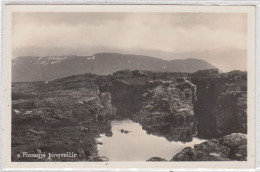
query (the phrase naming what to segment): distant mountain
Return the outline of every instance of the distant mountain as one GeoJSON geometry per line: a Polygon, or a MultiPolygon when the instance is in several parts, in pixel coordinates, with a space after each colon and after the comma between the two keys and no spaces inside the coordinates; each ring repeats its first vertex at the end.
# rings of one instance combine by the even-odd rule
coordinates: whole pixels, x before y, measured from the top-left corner
{"type": "Polygon", "coordinates": [[[104,75],[111,74],[116,71],[123,70],[144,70],[166,72],[186,72],[190,73],[199,70],[216,68],[216,67],[202,60],[196,59],[174,60],[169,61],[156,58],[148,56],[136,55],[113,53],[98,53],[91,56],[60,56],[38,57],[32,57],[24,56],[13,59],[12,64],[12,82],[33,81],[47,81],[63,77],[85,73],[91,73],[100,75],[104,75]]]}

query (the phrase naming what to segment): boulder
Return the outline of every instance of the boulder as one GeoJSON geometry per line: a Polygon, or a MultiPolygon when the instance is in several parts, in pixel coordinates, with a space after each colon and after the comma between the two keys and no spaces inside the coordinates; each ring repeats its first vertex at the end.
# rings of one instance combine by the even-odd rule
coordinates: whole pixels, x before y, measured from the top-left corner
{"type": "Polygon", "coordinates": [[[185,148],[179,153],[178,153],[170,160],[173,161],[231,161],[229,160],[246,161],[247,159],[247,139],[245,134],[239,133],[233,133],[233,134],[222,137],[218,139],[212,139],[199,144],[194,145],[194,148],[189,147],[185,148]]]}
{"type": "Polygon", "coordinates": [[[194,150],[198,152],[203,152],[201,153],[209,155],[212,154],[210,155],[220,156],[225,158],[229,156],[230,150],[226,146],[219,144],[219,141],[215,139],[211,139],[211,140],[204,142],[203,143],[194,145],[194,150]]]}
{"type": "Polygon", "coordinates": [[[225,136],[221,138],[220,137],[221,144],[222,144],[230,148],[230,149],[234,149],[240,146],[247,145],[247,135],[242,133],[232,133],[232,134],[225,136]]]}
{"type": "Polygon", "coordinates": [[[197,155],[195,150],[190,147],[185,147],[187,148],[184,148],[181,152],[176,154],[170,161],[193,161],[197,160],[197,156],[196,158],[197,155]]]}
{"type": "Polygon", "coordinates": [[[121,129],[120,132],[125,134],[129,134],[127,133],[132,132],[127,130],[121,129]]]}
{"type": "Polygon", "coordinates": [[[247,159],[247,135],[242,133],[234,133],[223,137],[219,139],[222,145],[224,145],[230,149],[230,153],[229,157],[232,159],[242,161],[246,161],[247,159]]]}
{"type": "Polygon", "coordinates": [[[86,159],[86,156],[84,151],[83,148],[79,148],[78,151],[78,158],[81,160],[86,159]]]}
{"type": "Polygon", "coordinates": [[[166,159],[159,157],[153,157],[151,158],[150,158],[146,161],[168,161],[166,159]]]}

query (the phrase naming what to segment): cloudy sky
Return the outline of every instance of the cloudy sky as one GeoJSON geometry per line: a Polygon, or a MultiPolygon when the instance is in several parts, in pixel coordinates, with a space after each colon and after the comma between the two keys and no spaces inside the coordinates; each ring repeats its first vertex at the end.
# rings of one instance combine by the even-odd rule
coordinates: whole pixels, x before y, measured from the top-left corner
{"type": "Polygon", "coordinates": [[[43,56],[66,55],[90,55],[100,52],[113,52],[148,55],[168,60],[190,58],[195,58],[202,59],[214,65],[224,71],[228,71],[236,69],[242,70],[246,70],[247,42],[247,15],[242,13],[95,13],[13,13],[13,57],[22,56],[43,56]]]}

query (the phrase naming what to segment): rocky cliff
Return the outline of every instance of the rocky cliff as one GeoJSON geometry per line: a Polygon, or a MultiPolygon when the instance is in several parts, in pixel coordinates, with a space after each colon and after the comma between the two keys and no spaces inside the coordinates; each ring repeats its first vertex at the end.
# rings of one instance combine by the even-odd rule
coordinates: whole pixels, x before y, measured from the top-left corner
{"type": "Polygon", "coordinates": [[[191,141],[193,136],[196,135],[196,120],[193,109],[193,105],[196,101],[196,87],[184,73],[157,73],[145,71],[127,71],[120,71],[115,73],[107,80],[103,78],[98,79],[101,90],[104,91],[110,92],[112,96],[112,105],[117,108],[117,118],[130,118],[135,121],[140,123],[147,132],[152,134],[165,137],[171,141],[191,141]]]}
{"type": "MultiPolygon", "coordinates": [[[[28,161],[28,158],[19,158],[15,155],[22,151],[30,153],[43,152],[47,153],[50,152],[58,153],[70,151],[79,154],[81,151],[81,156],[73,159],[77,160],[86,158],[83,152],[88,152],[92,155],[96,155],[95,139],[99,134],[104,133],[111,136],[111,125],[110,120],[114,120],[116,110],[111,104],[111,95],[107,92],[100,93],[95,77],[95,75],[86,74],[86,75],[68,77],[50,82],[22,83],[15,83],[12,87],[12,155],[12,159],[16,161],[28,161]]],[[[54,159],[56,161],[62,161],[62,159],[54,159]]],[[[39,161],[44,161],[43,159],[39,159],[39,161]]]]}
{"type": "Polygon", "coordinates": [[[200,71],[192,74],[191,79],[193,83],[197,86],[197,97],[198,99],[194,106],[194,111],[196,115],[198,122],[198,136],[206,138],[218,137],[226,135],[237,132],[243,133],[247,133],[247,73],[239,71],[234,71],[227,73],[220,74],[213,70],[209,70],[207,71],[200,71]]]}
{"type": "Polygon", "coordinates": [[[112,103],[117,109],[117,116],[124,118],[128,117],[142,124],[143,128],[149,133],[165,136],[168,140],[175,140],[190,141],[197,132],[199,137],[206,138],[215,138],[237,132],[242,133],[247,133],[247,76],[246,72],[234,71],[227,73],[218,73],[218,70],[212,70],[205,70],[196,72],[192,74],[182,73],[160,73],[145,71],[120,71],[115,73],[105,80],[99,79],[99,84],[102,91],[110,92],[112,97],[112,103]]]}
{"type": "Polygon", "coordinates": [[[177,82],[171,81],[150,81],[146,84],[149,88],[143,94],[143,100],[142,107],[138,113],[134,116],[134,120],[139,122],[142,126],[147,132],[155,135],[162,136],[171,141],[181,141],[186,142],[192,140],[193,135],[196,135],[197,131],[196,127],[197,123],[194,113],[193,108],[193,104],[196,100],[196,86],[187,80],[177,82]]]}
{"type": "MultiPolygon", "coordinates": [[[[31,152],[39,151],[52,152],[70,151],[81,152],[81,157],[76,160],[85,159],[91,154],[95,158],[91,159],[96,161],[96,145],[95,138],[104,132],[107,136],[112,136],[110,120],[117,118],[123,119],[130,118],[136,122],[140,123],[147,133],[162,136],[171,141],[189,142],[195,136],[212,139],[200,146],[215,150],[223,150],[223,155],[212,157],[212,155],[220,152],[208,152],[201,157],[201,153],[197,153],[200,148],[187,148],[180,153],[180,157],[189,157],[185,152],[194,152],[195,160],[202,160],[206,157],[213,160],[239,159],[240,154],[234,158],[233,153],[241,153],[244,158],[247,150],[245,145],[238,145],[239,149],[231,148],[222,142],[225,136],[234,133],[247,133],[247,76],[246,72],[235,71],[221,74],[216,70],[199,71],[192,74],[186,73],[173,73],[142,71],[131,71],[127,70],[115,72],[111,75],[101,76],[90,74],[77,75],[46,82],[36,82],[12,83],[12,158],[16,161],[23,161],[15,157],[20,150],[31,152]]],[[[230,138],[247,138],[240,134],[230,138]]]]}

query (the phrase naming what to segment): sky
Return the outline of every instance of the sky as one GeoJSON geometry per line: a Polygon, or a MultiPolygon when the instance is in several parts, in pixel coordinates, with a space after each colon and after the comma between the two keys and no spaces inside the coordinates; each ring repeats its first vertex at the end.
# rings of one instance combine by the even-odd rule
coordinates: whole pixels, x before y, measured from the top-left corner
{"type": "Polygon", "coordinates": [[[233,70],[246,70],[247,48],[247,14],[243,13],[178,13],[174,12],[170,13],[117,13],[89,12],[81,13],[77,12],[49,13],[44,12],[28,13],[13,13],[12,28],[12,54],[13,58],[20,56],[48,56],[71,55],[90,55],[101,52],[115,52],[122,53],[146,55],[169,60],[191,58],[203,59],[225,72],[233,70]]]}

